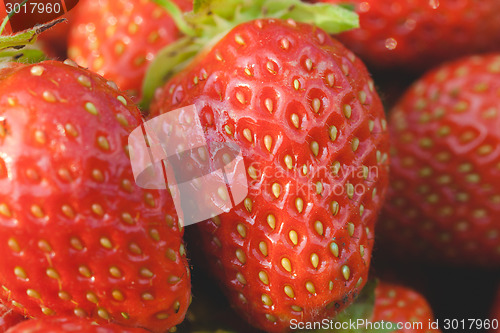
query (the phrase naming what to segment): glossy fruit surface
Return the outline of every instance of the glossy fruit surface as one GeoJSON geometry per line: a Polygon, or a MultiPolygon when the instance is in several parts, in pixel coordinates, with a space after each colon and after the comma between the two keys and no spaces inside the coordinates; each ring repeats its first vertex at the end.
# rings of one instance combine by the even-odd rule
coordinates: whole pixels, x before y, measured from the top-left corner
{"type": "Polygon", "coordinates": [[[446,64],[426,74],[410,88],[393,110],[389,126],[392,136],[391,182],[387,201],[378,231],[383,245],[422,260],[433,260],[464,265],[481,265],[500,267],[500,221],[497,217],[500,212],[500,113],[498,102],[500,87],[500,54],[489,55],[470,57],[446,64]]]}
{"type": "Polygon", "coordinates": [[[268,331],[287,331],[291,319],[316,320],[333,316],[353,300],[366,281],[371,254],[375,219],[382,202],[387,184],[388,139],[382,106],[364,65],[348,50],[321,30],[305,24],[275,19],[254,21],[239,25],[222,38],[213,48],[202,53],[182,72],[170,80],[157,94],[151,109],[153,116],[193,104],[198,108],[201,122],[209,142],[232,141],[240,145],[245,162],[250,190],[247,198],[228,213],[198,225],[203,250],[208,256],[213,273],[222,284],[232,304],[251,324],[268,331]]]}
{"type": "Polygon", "coordinates": [[[129,328],[114,324],[105,324],[101,326],[94,323],[90,320],[72,317],[46,317],[42,319],[29,320],[15,326],[8,330],[7,333],[64,333],[68,332],[77,333],[145,333],[150,332],[143,329],[135,328],[129,328]]]}
{"type": "Polygon", "coordinates": [[[469,0],[419,0],[397,1],[373,0],[320,0],[324,2],[339,4],[344,3],[353,4],[360,18],[360,28],[343,33],[338,38],[370,65],[374,67],[392,69],[396,68],[408,71],[416,71],[436,65],[444,61],[468,54],[500,50],[500,22],[496,14],[500,11],[500,0],[483,1],[469,0]]]}
{"type": "MultiPolygon", "coordinates": [[[[149,64],[159,50],[179,37],[179,32],[174,22],[165,10],[150,0],[81,0],[78,6],[78,12],[74,18],[69,38],[68,56],[80,65],[98,73],[115,82],[121,90],[126,90],[130,96],[139,99],[142,80],[149,64]]],[[[175,3],[185,11],[190,10],[192,1],[185,0],[179,0],[175,3]]]]}
{"type": "Polygon", "coordinates": [[[396,325],[401,324],[401,328],[393,332],[400,333],[436,333],[441,332],[439,329],[429,328],[429,323],[434,321],[434,317],[433,312],[428,302],[422,295],[411,289],[403,286],[388,283],[380,282],[375,291],[375,303],[372,322],[381,321],[390,322],[396,325]]]}
{"type": "Polygon", "coordinates": [[[190,300],[190,278],[181,237],[183,230],[179,224],[170,195],[165,191],[147,191],[136,186],[128,156],[127,135],[142,122],[140,112],[132,102],[116,89],[116,85],[89,71],[79,68],[75,64],[49,61],[31,65],[15,65],[0,72],[0,254],[0,300],[10,305],[19,313],[32,317],[52,315],[88,317],[98,321],[114,321],[124,325],[144,327],[156,332],[162,332],[182,321],[190,300]]]}

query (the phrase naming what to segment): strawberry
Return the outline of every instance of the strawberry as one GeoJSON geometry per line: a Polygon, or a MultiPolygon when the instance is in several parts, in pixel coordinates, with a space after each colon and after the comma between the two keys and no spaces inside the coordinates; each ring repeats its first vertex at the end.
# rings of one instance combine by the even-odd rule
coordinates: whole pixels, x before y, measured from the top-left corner
{"type": "Polygon", "coordinates": [[[403,286],[388,283],[380,282],[375,289],[375,304],[373,309],[372,322],[380,321],[391,322],[395,327],[400,324],[400,328],[393,332],[402,333],[421,333],[442,332],[434,327],[429,327],[429,323],[434,321],[433,311],[425,298],[420,294],[413,290],[403,286]]]}
{"type": "Polygon", "coordinates": [[[311,321],[332,317],[352,302],[366,282],[373,243],[374,224],[387,186],[388,138],[382,106],[364,65],[355,55],[318,27],[291,20],[265,19],[242,23],[227,33],[213,46],[204,50],[180,73],[176,75],[157,91],[151,109],[153,117],[173,109],[195,104],[209,143],[229,141],[239,144],[248,171],[249,195],[230,211],[198,225],[201,249],[206,253],[211,270],[221,283],[231,303],[252,325],[269,332],[288,331],[292,319],[311,321]]]}
{"type": "Polygon", "coordinates": [[[162,332],[182,321],[190,300],[190,278],[181,237],[182,233],[170,195],[165,191],[142,190],[135,185],[128,153],[127,139],[130,132],[141,124],[141,114],[131,101],[116,90],[116,85],[91,72],[78,67],[70,61],[64,63],[48,61],[30,65],[14,65],[0,71],[0,254],[0,301],[13,306],[16,312],[32,317],[51,315],[88,317],[99,322],[110,321],[133,327],[143,327],[155,332],[162,332]]]}
{"type": "Polygon", "coordinates": [[[87,319],[72,317],[46,317],[39,319],[26,321],[13,327],[6,332],[11,333],[63,333],[67,332],[78,333],[147,333],[148,331],[138,328],[129,328],[114,324],[97,325],[91,321],[87,319]]]}
{"type": "Polygon", "coordinates": [[[3,333],[9,328],[24,320],[23,316],[13,311],[6,306],[1,303],[0,304],[0,333],[3,333]]]}
{"type": "Polygon", "coordinates": [[[380,227],[381,244],[390,249],[397,248],[415,258],[460,264],[500,266],[500,220],[496,217],[500,212],[500,113],[498,106],[498,94],[500,90],[500,54],[468,57],[446,64],[427,73],[408,90],[393,110],[389,126],[392,137],[391,183],[380,227]]]}
{"type": "MultiPolygon", "coordinates": [[[[75,15],[69,37],[69,43],[68,56],[80,65],[96,72],[117,83],[121,90],[125,90],[136,99],[140,99],[140,93],[143,77],[149,64],[159,50],[177,39],[180,34],[173,20],[164,9],[149,0],[81,0],[75,15]]],[[[190,10],[192,1],[186,0],[175,0],[176,4],[184,11],[190,10]]]]}
{"type": "Polygon", "coordinates": [[[461,55],[500,50],[500,22],[496,14],[500,11],[500,0],[480,1],[471,0],[453,1],[442,1],[437,0],[421,1],[414,0],[393,2],[382,0],[316,0],[323,2],[338,4],[345,3],[353,4],[360,17],[360,28],[342,34],[337,37],[370,65],[381,68],[397,68],[409,71],[420,70],[461,55]]]}

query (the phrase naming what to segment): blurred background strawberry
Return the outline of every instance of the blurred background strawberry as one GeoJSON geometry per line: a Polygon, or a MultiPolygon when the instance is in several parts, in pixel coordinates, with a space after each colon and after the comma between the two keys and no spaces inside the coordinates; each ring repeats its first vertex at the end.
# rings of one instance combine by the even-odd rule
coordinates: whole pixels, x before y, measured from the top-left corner
{"type": "MultiPolygon", "coordinates": [[[[150,0],[82,0],[72,22],[69,37],[68,56],[80,65],[98,73],[115,82],[121,90],[125,90],[136,101],[140,100],[142,82],[147,68],[159,50],[179,38],[180,33],[171,17],[165,10],[150,0]]],[[[192,1],[186,0],[176,0],[175,2],[182,11],[189,11],[192,7],[192,1]]]]}

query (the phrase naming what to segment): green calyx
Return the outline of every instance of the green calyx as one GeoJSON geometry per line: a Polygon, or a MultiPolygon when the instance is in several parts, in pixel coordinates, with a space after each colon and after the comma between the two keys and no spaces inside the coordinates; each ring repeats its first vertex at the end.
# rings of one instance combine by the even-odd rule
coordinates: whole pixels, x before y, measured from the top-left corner
{"type": "Polygon", "coordinates": [[[186,66],[195,55],[199,54],[202,50],[210,48],[233,28],[242,23],[261,18],[292,19],[296,21],[315,25],[329,33],[338,33],[358,27],[359,23],[357,14],[345,7],[328,4],[312,4],[304,3],[299,0],[194,0],[193,12],[184,13],[170,0],[152,0],[167,11],[173,19],[184,37],[166,47],[157,54],[146,75],[143,85],[143,99],[140,106],[147,109],[157,87],[162,86],[166,80],[186,66]]]}
{"type": "Polygon", "coordinates": [[[22,51],[16,50],[12,50],[0,51],[0,63],[7,61],[8,62],[13,61],[11,62],[26,63],[24,64],[37,63],[46,60],[46,56],[44,52],[36,48],[26,47],[22,51]]]}
{"type": "Polygon", "coordinates": [[[188,13],[186,19],[188,23],[194,30],[197,35],[204,34],[205,28],[212,27],[219,30],[219,33],[235,26],[241,23],[260,18],[269,18],[292,19],[296,21],[315,25],[329,33],[338,33],[350,29],[355,28],[359,26],[358,17],[355,13],[349,10],[344,7],[321,3],[319,4],[310,4],[295,0],[194,0],[193,13],[188,13]],[[226,26],[220,24],[225,22],[226,26]]]}

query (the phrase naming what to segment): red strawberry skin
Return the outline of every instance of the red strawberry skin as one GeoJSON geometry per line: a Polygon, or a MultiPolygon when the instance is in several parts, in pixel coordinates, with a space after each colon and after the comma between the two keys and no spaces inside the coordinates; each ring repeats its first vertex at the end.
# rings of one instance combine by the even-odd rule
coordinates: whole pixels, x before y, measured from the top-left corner
{"type": "Polygon", "coordinates": [[[382,68],[401,68],[411,72],[432,66],[444,61],[468,54],[500,50],[500,23],[497,14],[500,10],[500,0],[482,1],[469,0],[457,1],[440,1],[436,0],[424,1],[413,0],[396,2],[381,0],[320,0],[321,2],[354,4],[360,20],[360,28],[343,33],[338,38],[371,66],[382,68]]]}
{"type": "MultiPolygon", "coordinates": [[[[98,73],[115,82],[121,90],[126,90],[132,97],[139,98],[143,77],[148,66],[158,51],[178,38],[179,32],[174,22],[167,12],[150,0],[81,0],[70,31],[68,56],[80,65],[98,73]]],[[[187,11],[191,9],[192,0],[176,0],[175,3],[183,10],[187,11]]]]}
{"type": "Polygon", "coordinates": [[[392,138],[391,182],[378,235],[382,236],[380,244],[424,260],[428,259],[451,263],[500,267],[500,176],[500,112],[498,105],[500,86],[500,53],[470,57],[446,64],[426,74],[409,89],[393,110],[389,126],[392,138]]]}
{"type": "Polygon", "coordinates": [[[206,253],[213,272],[221,283],[233,306],[253,325],[269,332],[287,331],[293,318],[308,321],[331,317],[350,303],[366,282],[373,242],[374,223],[383,199],[387,183],[388,138],[382,106],[364,65],[345,47],[322,31],[309,25],[281,20],[257,20],[240,25],[232,30],[211,49],[197,58],[189,67],[169,81],[156,95],[156,99],[151,108],[152,116],[192,104],[196,105],[209,142],[224,141],[236,142],[241,148],[248,174],[249,196],[229,212],[198,225],[202,250],[206,253]],[[351,196],[352,185],[359,190],[351,196]],[[365,167],[371,168],[370,174],[364,174],[365,167]],[[344,168],[335,175],[334,170],[339,167],[344,168]]]}
{"type": "Polygon", "coordinates": [[[433,329],[429,328],[429,322],[434,322],[434,317],[432,309],[426,299],[420,294],[409,288],[399,285],[382,282],[377,285],[375,292],[375,304],[373,312],[372,322],[381,321],[395,323],[393,324],[401,323],[410,325],[405,323],[422,323],[421,327],[413,325],[411,328],[404,328],[394,331],[398,333],[421,333],[442,332],[438,329],[433,329]]]}
{"type": "Polygon", "coordinates": [[[128,133],[141,124],[141,115],[131,101],[114,88],[114,84],[87,70],[53,60],[34,65],[20,66],[0,72],[0,252],[2,256],[0,263],[0,300],[26,316],[37,317],[52,315],[88,317],[98,321],[113,321],[124,325],[144,327],[156,332],[162,332],[182,321],[190,300],[190,279],[179,226],[171,198],[165,191],[146,191],[135,186],[127,148],[128,133]]]}
{"type": "Polygon", "coordinates": [[[72,317],[46,317],[41,319],[29,320],[15,326],[8,330],[7,333],[63,333],[67,332],[78,333],[145,333],[150,332],[143,329],[137,328],[129,328],[115,324],[106,324],[99,326],[87,319],[84,319],[72,317]]]}
{"type": "Polygon", "coordinates": [[[13,326],[24,320],[25,318],[21,315],[11,310],[11,309],[4,305],[0,303],[0,333],[3,333],[12,326],[13,326]]]}

